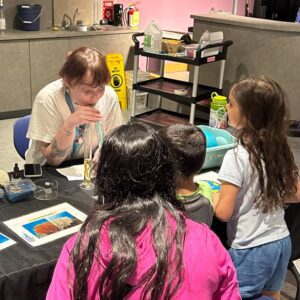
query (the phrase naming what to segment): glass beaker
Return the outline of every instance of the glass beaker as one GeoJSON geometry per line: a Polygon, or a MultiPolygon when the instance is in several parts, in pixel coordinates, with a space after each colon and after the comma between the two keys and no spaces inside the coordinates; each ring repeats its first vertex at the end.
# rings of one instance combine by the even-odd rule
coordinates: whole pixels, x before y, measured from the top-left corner
{"type": "Polygon", "coordinates": [[[94,188],[94,184],[92,181],[92,176],[91,176],[93,169],[94,165],[93,164],[93,148],[95,137],[98,137],[97,129],[96,128],[96,124],[92,123],[91,124],[87,124],[84,133],[83,137],[84,157],[84,179],[82,183],[80,185],[81,188],[85,190],[90,190],[94,188]]]}

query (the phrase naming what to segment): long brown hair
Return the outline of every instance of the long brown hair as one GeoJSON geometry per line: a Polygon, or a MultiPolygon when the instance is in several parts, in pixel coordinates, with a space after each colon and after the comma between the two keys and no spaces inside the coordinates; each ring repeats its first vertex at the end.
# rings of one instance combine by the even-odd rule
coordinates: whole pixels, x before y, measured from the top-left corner
{"type": "Polygon", "coordinates": [[[244,126],[238,131],[238,141],[245,147],[249,154],[252,169],[258,172],[260,188],[260,193],[255,200],[256,206],[264,213],[273,211],[284,206],[284,198],[292,196],[297,192],[296,186],[299,176],[297,167],[295,163],[293,155],[289,147],[287,139],[288,118],[287,97],[285,91],[273,80],[263,77],[256,78],[252,77],[234,84],[231,90],[231,94],[235,99],[240,109],[244,122],[244,126]]]}

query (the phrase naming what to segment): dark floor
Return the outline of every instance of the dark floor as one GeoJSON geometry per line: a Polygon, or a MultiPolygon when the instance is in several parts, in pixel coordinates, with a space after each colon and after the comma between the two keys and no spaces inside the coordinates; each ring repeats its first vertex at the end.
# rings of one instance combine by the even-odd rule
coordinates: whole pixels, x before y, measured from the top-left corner
{"type": "Polygon", "coordinates": [[[281,300],[294,300],[296,296],[296,281],[293,275],[289,270],[286,277],[285,285],[281,293],[281,300]]]}

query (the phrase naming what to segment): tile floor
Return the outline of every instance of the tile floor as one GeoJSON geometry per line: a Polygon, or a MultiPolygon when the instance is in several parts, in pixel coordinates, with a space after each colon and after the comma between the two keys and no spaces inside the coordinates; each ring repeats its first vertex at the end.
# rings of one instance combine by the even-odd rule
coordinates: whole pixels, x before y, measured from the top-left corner
{"type": "MultiPolygon", "coordinates": [[[[12,170],[15,163],[18,163],[21,168],[24,164],[24,160],[19,156],[14,147],[13,140],[13,126],[15,119],[7,119],[5,120],[0,120],[0,136],[2,141],[0,151],[0,170],[4,170],[8,172],[12,170]]],[[[283,287],[282,293],[281,300],[291,300],[295,299],[296,291],[296,282],[291,273],[288,273],[287,276],[284,288],[283,287]]],[[[289,142],[292,150],[295,156],[298,167],[300,167],[300,138],[289,138],[289,142]]],[[[130,114],[128,111],[124,111],[123,114],[124,120],[127,120],[130,114]]]]}

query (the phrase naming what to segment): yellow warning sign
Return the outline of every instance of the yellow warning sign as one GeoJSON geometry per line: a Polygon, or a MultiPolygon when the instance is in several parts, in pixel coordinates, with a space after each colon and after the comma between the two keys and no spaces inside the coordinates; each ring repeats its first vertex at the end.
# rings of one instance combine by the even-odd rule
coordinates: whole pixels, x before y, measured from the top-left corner
{"type": "Polygon", "coordinates": [[[106,61],[111,75],[111,79],[110,83],[111,87],[115,90],[118,96],[121,107],[122,111],[123,110],[127,109],[126,88],[124,66],[122,54],[107,54],[106,57],[106,61]]]}

